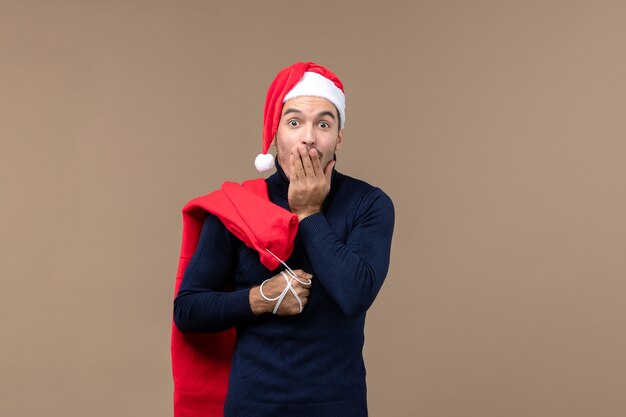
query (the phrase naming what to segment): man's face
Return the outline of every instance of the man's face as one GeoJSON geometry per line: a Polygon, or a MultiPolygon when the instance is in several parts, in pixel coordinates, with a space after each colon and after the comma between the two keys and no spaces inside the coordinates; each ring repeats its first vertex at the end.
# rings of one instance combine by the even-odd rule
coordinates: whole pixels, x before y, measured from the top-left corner
{"type": "Polygon", "coordinates": [[[278,161],[289,179],[291,167],[290,160],[290,154],[298,155],[297,147],[304,145],[307,149],[315,148],[320,156],[321,167],[325,169],[327,165],[333,158],[336,149],[340,148],[343,140],[343,129],[340,129],[340,124],[336,107],[329,101],[323,98],[306,96],[291,99],[284,103],[279,124],[276,135],[276,143],[278,150],[278,161]]]}

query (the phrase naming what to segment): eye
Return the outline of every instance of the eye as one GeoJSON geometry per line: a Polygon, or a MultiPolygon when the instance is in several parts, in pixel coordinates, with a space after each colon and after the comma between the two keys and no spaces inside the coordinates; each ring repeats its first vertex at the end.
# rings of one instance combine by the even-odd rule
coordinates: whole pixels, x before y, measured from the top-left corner
{"type": "Polygon", "coordinates": [[[329,123],[325,121],[321,121],[319,124],[320,127],[325,129],[330,127],[330,124],[329,123]]]}
{"type": "Polygon", "coordinates": [[[287,124],[292,127],[297,127],[299,125],[299,121],[295,119],[292,119],[288,121],[287,124]]]}

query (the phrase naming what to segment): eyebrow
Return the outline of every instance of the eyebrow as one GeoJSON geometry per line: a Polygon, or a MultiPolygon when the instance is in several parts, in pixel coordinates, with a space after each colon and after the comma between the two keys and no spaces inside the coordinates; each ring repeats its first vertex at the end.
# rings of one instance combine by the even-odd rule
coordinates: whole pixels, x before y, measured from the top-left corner
{"type": "MultiPolygon", "coordinates": [[[[283,111],[283,116],[292,113],[302,114],[303,112],[298,109],[294,108],[288,108],[283,111]]],[[[332,111],[323,111],[316,116],[318,117],[327,116],[331,117],[334,121],[336,118],[332,111]]]]}
{"type": "Polygon", "coordinates": [[[294,108],[288,108],[283,112],[283,116],[284,116],[290,113],[295,113],[302,114],[302,111],[299,110],[294,108]]]}
{"type": "Polygon", "coordinates": [[[335,115],[330,111],[324,111],[319,114],[318,117],[325,116],[329,116],[334,120],[336,120],[335,115]]]}

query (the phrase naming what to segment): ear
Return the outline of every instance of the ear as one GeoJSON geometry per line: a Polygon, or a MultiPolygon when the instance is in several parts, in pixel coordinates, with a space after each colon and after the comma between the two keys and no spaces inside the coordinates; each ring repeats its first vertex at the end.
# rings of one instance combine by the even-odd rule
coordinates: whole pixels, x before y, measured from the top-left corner
{"type": "Polygon", "coordinates": [[[345,129],[341,128],[338,133],[337,141],[336,145],[336,149],[339,149],[341,146],[343,142],[343,136],[344,130],[345,129]]]}

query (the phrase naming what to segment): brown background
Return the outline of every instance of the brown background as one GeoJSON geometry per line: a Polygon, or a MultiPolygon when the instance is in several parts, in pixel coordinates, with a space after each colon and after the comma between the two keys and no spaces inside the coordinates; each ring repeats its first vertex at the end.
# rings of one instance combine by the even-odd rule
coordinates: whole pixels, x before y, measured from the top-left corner
{"type": "Polygon", "coordinates": [[[314,60],[336,71],[345,83],[348,100],[346,142],[339,155],[338,169],[382,187],[394,200],[398,215],[389,277],[368,316],[366,354],[371,415],[375,417],[626,416],[626,255],[626,43],[626,3],[619,1],[389,1],[374,3],[318,0],[310,3],[274,1],[2,1],[0,7],[0,183],[1,187],[0,416],[171,416],[171,384],[168,346],[172,295],[181,233],[180,209],[188,199],[216,188],[225,179],[237,181],[257,176],[251,162],[259,150],[264,92],[277,70],[297,60],[314,60]]]}

